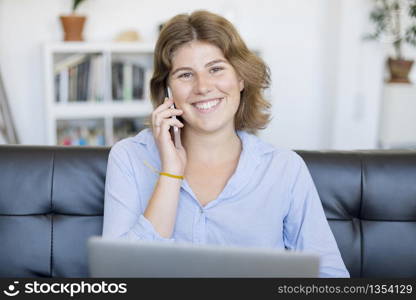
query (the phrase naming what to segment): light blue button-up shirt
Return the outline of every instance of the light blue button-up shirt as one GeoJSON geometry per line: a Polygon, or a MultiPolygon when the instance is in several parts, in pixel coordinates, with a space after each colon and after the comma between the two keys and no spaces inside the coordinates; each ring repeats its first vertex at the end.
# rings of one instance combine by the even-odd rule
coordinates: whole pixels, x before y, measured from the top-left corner
{"type": "Polygon", "coordinates": [[[200,204],[186,179],[182,181],[174,231],[170,239],[163,238],[143,215],[153,191],[159,175],[151,170],[146,163],[160,170],[161,164],[158,149],[150,129],[145,129],[135,136],[118,142],[112,147],[109,157],[107,169],[105,192],[103,236],[145,240],[157,240],[167,242],[185,242],[197,244],[225,245],[245,247],[263,247],[281,249],[303,250],[320,254],[321,260],[320,277],[349,277],[336,243],[325,216],[320,199],[308,170],[302,158],[293,151],[276,148],[264,142],[254,135],[241,131],[237,132],[242,144],[242,150],[236,170],[218,197],[204,206],[200,204]]]}

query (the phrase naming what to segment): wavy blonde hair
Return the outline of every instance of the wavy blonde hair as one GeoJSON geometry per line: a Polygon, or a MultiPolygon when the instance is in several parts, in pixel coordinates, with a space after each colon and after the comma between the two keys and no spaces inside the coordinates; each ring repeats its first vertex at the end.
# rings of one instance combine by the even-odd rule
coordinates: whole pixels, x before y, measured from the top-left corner
{"type": "Polygon", "coordinates": [[[151,100],[155,108],[163,103],[165,96],[165,88],[172,65],[172,58],[175,51],[183,45],[195,40],[206,42],[216,46],[222,50],[224,56],[235,69],[240,78],[244,80],[244,88],[241,94],[240,104],[234,119],[236,130],[244,130],[255,134],[258,129],[264,129],[270,121],[270,112],[271,104],[263,97],[263,91],[270,86],[270,71],[267,65],[256,54],[249,50],[233,25],[223,17],[207,11],[196,11],[191,14],[179,14],[168,21],[162,28],[155,48],[154,59],[154,72],[150,82],[151,100]]]}

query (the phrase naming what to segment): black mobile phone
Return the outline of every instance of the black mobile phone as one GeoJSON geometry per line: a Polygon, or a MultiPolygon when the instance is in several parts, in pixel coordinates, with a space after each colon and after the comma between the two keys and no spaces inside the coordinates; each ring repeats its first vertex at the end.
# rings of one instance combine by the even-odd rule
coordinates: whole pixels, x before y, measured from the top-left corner
{"type": "MultiPolygon", "coordinates": [[[[180,128],[179,128],[176,126],[171,126],[170,128],[170,132],[171,138],[174,143],[175,147],[178,147],[180,144],[180,128]]],[[[172,94],[171,90],[169,86],[167,86],[166,90],[166,94],[169,99],[172,98],[172,94]]],[[[174,102],[170,108],[176,108],[174,102]]],[[[172,116],[172,118],[176,119],[176,116],[172,116]]]]}

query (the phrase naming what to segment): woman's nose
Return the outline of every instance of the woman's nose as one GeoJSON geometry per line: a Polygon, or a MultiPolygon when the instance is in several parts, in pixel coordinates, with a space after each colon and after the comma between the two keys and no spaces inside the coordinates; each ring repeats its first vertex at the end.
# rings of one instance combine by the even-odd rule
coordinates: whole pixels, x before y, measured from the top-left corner
{"type": "Polygon", "coordinates": [[[199,75],[198,74],[197,79],[195,82],[195,90],[196,94],[206,94],[210,92],[213,88],[213,84],[211,78],[208,77],[210,76],[203,75],[199,75]]]}

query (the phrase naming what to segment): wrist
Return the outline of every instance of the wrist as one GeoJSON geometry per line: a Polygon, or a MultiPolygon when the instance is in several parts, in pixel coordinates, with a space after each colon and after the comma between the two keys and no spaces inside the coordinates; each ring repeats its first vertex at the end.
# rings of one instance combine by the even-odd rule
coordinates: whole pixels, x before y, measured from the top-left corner
{"type": "Polygon", "coordinates": [[[180,170],[174,169],[162,169],[159,174],[161,173],[165,173],[177,176],[184,176],[184,172],[180,170]]]}
{"type": "Polygon", "coordinates": [[[163,173],[168,173],[177,176],[184,176],[184,169],[180,168],[170,167],[163,167],[163,165],[160,172],[163,173]]]}
{"type": "Polygon", "coordinates": [[[182,175],[176,175],[171,173],[165,172],[160,172],[159,175],[162,176],[163,176],[175,179],[182,180],[184,179],[184,176],[182,175]]]}

